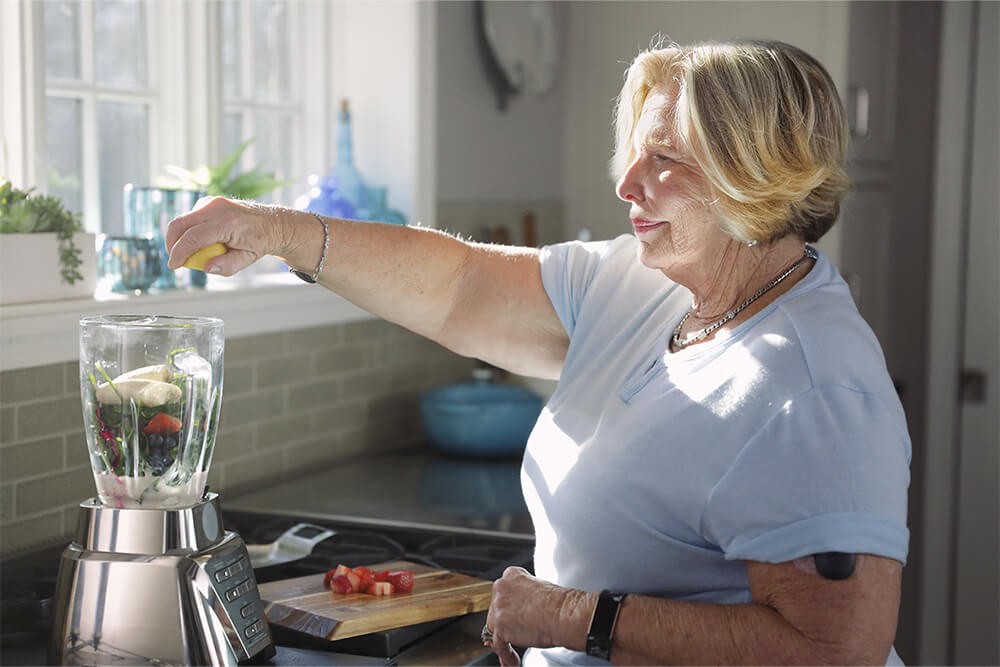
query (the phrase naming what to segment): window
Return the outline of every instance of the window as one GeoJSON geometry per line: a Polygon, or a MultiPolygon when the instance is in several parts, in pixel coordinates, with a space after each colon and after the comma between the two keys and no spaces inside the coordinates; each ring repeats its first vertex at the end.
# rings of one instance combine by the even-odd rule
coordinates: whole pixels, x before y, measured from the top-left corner
{"type": "Polygon", "coordinates": [[[145,2],[122,0],[100,0],[85,3],[72,0],[42,2],[45,54],[45,177],[47,193],[61,197],[69,209],[101,221],[101,230],[111,234],[122,234],[122,186],[128,182],[150,183],[152,125],[156,112],[157,96],[149,65],[150,23],[145,2]]]}
{"type": "MultiPolygon", "coordinates": [[[[241,0],[169,2],[154,0],[18,0],[3,3],[0,22],[12,18],[31,29],[27,35],[4,31],[0,57],[23,59],[24,90],[32,99],[23,112],[12,102],[5,103],[4,134],[19,129],[26,138],[22,141],[3,141],[0,169],[17,180],[19,162],[23,167],[19,184],[61,197],[70,210],[82,213],[87,230],[124,234],[122,189],[125,184],[154,185],[169,163],[189,168],[214,163],[252,137],[240,168],[260,167],[294,183],[272,194],[273,201],[290,201],[305,188],[309,166],[326,165],[323,142],[306,136],[302,62],[322,62],[325,4],[283,0],[241,0]]],[[[327,100],[324,78],[309,82],[313,100],[327,100]]]]}
{"type": "MultiPolygon", "coordinates": [[[[300,4],[283,0],[257,0],[253,2],[238,0],[225,0],[221,3],[222,45],[222,153],[229,154],[250,138],[255,139],[244,152],[243,167],[264,164],[282,180],[298,173],[295,166],[303,161],[297,150],[296,129],[303,127],[303,112],[297,76],[301,69],[294,61],[298,53],[290,47],[299,31],[292,28],[299,25],[300,4]]],[[[265,199],[289,202],[293,200],[295,186],[286,186],[265,199]]]]}
{"type": "Polygon", "coordinates": [[[243,170],[261,166],[293,184],[274,193],[273,200],[291,204],[306,190],[309,174],[323,174],[333,166],[336,110],[341,99],[348,98],[355,113],[355,160],[371,183],[389,187],[389,202],[413,221],[434,225],[436,8],[432,2],[383,0],[332,2],[317,0],[0,0],[0,173],[21,187],[61,196],[72,210],[82,213],[88,231],[122,232],[122,187],[127,183],[154,184],[170,164],[188,168],[217,163],[244,140],[255,137],[243,157],[243,170]]]}

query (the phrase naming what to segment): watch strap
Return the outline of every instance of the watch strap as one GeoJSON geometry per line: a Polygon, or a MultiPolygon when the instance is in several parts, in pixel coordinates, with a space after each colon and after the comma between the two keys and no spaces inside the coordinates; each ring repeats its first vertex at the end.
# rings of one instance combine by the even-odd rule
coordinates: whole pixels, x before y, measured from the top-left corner
{"type": "Polygon", "coordinates": [[[606,660],[610,660],[610,648],[621,605],[627,594],[603,590],[600,594],[594,611],[586,642],[586,654],[596,657],[606,660]]]}

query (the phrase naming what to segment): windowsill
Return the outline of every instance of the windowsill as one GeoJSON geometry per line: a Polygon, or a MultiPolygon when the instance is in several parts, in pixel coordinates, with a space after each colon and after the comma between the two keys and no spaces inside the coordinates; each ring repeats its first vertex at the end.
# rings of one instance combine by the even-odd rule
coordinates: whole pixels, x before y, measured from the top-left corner
{"type": "Polygon", "coordinates": [[[232,338],[370,319],[374,317],[339,296],[319,286],[309,285],[286,273],[269,273],[229,279],[210,276],[206,289],[172,290],[136,296],[98,292],[91,298],[0,306],[0,371],[78,360],[78,322],[84,316],[107,314],[150,314],[218,317],[224,321],[226,337],[232,338]]]}

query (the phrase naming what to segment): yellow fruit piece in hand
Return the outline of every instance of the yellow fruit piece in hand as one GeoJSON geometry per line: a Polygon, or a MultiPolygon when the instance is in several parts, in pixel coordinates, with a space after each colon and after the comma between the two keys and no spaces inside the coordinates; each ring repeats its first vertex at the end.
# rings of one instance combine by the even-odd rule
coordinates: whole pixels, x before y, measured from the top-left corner
{"type": "Polygon", "coordinates": [[[183,266],[187,268],[204,271],[206,263],[210,260],[227,252],[228,248],[223,244],[218,242],[209,246],[202,248],[191,255],[185,262],[183,266]]]}

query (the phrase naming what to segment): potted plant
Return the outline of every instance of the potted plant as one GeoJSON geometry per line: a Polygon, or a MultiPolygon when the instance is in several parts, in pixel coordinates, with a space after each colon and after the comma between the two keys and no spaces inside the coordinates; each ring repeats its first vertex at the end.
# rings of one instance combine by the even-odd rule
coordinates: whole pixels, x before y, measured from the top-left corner
{"type": "Polygon", "coordinates": [[[255,138],[250,138],[214,166],[203,165],[193,170],[184,169],[175,165],[168,165],[164,168],[171,176],[159,178],[159,186],[164,187],[201,191],[212,196],[221,196],[247,200],[254,200],[293,181],[277,179],[272,172],[265,172],[260,165],[251,170],[233,175],[232,171],[239,162],[243,153],[255,138]]]}
{"type": "Polygon", "coordinates": [[[39,194],[17,188],[8,179],[0,179],[0,305],[92,296],[96,282],[95,235],[83,231],[79,216],[66,210],[58,198],[39,194]]]}

